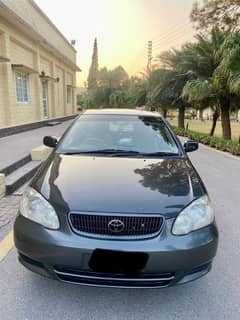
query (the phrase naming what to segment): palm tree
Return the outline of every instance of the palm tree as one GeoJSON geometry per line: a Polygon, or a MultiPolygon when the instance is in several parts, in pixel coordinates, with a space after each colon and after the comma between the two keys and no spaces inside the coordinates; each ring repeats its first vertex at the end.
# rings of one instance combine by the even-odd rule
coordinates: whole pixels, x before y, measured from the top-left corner
{"type": "Polygon", "coordinates": [[[212,126],[210,131],[210,135],[213,136],[216,128],[217,121],[220,115],[220,108],[216,93],[211,83],[207,80],[202,80],[197,79],[189,81],[188,81],[183,89],[182,93],[182,97],[194,105],[197,109],[202,110],[203,110],[209,107],[213,110],[212,126]]]}
{"type": "Polygon", "coordinates": [[[128,104],[128,100],[127,91],[121,90],[117,90],[113,92],[109,98],[109,103],[111,107],[115,107],[119,108],[120,107],[126,107],[128,104]]]}
{"type": "Polygon", "coordinates": [[[224,42],[218,53],[219,58],[220,62],[214,73],[214,83],[215,87],[218,87],[220,99],[221,107],[221,111],[222,123],[223,135],[225,132],[225,138],[230,139],[231,137],[230,112],[229,112],[234,105],[236,100],[240,94],[240,34],[238,30],[237,32],[229,33],[224,42]]]}
{"type": "Polygon", "coordinates": [[[183,91],[183,95],[188,101],[193,102],[193,101],[201,103],[202,105],[207,101],[214,110],[214,120],[211,132],[213,132],[216,120],[220,109],[223,137],[225,139],[231,139],[230,111],[232,102],[234,98],[240,92],[240,67],[239,69],[240,60],[239,56],[240,52],[238,48],[240,44],[240,36],[236,32],[232,34],[222,31],[217,28],[213,28],[209,37],[201,35],[197,35],[197,43],[189,45],[185,47],[185,67],[193,72],[197,78],[187,83],[183,91]]]}
{"type": "Polygon", "coordinates": [[[148,81],[145,79],[135,76],[134,76],[130,78],[129,83],[128,91],[129,101],[129,105],[133,107],[140,106],[145,106],[147,102],[147,93],[148,81]]]}
{"type": "Polygon", "coordinates": [[[152,71],[149,75],[147,85],[148,94],[147,95],[147,102],[148,106],[152,108],[153,107],[161,110],[162,113],[165,119],[167,116],[167,112],[169,108],[170,106],[171,108],[170,93],[167,97],[167,93],[165,89],[167,88],[167,83],[171,77],[169,73],[164,69],[159,69],[152,71]]]}
{"type": "Polygon", "coordinates": [[[159,79],[158,78],[158,83],[152,93],[152,97],[155,101],[159,101],[161,105],[179,109],[178,110],[178,126],[184,129],[184,125],[185,111],[186,107],[191,107],[190,102],[185,101],[182,97],[182,91],[185,85],[189,80],[193,79],[193,74],[183,67],[184,60],[183,59],[184,57],[183,50],[178,50],[174,49],[169,51],[164,52],[157,57],[164,68],[157,70],[159,79]]]}

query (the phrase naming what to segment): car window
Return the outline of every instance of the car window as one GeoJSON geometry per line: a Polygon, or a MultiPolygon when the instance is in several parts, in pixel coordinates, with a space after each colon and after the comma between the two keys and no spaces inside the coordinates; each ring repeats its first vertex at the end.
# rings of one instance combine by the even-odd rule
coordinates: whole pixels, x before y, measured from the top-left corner
{"type": "Polygon", "coordinates": [[[59,147],[58,151],[63,152],[85,152],[98,150],[113,149],[129,151],[135,151],[141,153],[155,153],[159,152],[168,153],[178,153],[178,148],[169,130],[161,118],[155,117],[124,116],[104,115],[83,115],[74,124],[68,132],[59,147]]]}

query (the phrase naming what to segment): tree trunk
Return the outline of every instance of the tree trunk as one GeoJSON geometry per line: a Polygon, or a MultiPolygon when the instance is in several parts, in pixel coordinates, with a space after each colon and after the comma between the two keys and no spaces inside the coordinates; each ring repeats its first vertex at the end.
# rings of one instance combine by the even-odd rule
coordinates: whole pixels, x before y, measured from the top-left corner
{"type": "Polygon", "coordinates": [[[181,128],[185,128],[184,122],[185,114],[185,106],[181,106],[183,107],[179,107],[178,110],[178,127],[181,128]]]}
{"type": "Polygon", "coordinates": [[[199,120],[202,121],[203,121],[203,109],[200,109],[199,112],[199,120]]]}
{"type": "Polygon", "coordinates": [[[229,99],[225,99],[221,101],[221,115],[222,131],[222,135],[224,139],[229,140],[231,139],[231,131],[230,114],[230,103],[229,99]]]}
{"type": "Polygon", "coordinates": [[[167,117],[167,108],[163,108],[161,109],[163,117],[166,119],[167,117]]]}
{"type": "Polygon", "coordinates": [[[220,114],[218,109],[216,109],[213,114],[212,125],[212,127],[210,132],[210,136],[213,136],[214,135],[217,122],[218,119],[220,114]]]}

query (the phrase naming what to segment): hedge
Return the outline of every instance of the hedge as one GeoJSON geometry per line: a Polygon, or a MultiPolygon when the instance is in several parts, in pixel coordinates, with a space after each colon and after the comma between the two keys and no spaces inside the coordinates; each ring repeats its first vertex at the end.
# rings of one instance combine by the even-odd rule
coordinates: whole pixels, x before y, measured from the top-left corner
{"type": "Polygon", "coordinates": [[[240,156],[240,145],[237,141],[227,140],[223,139],[223,138],[211,136],[207,134],[194,131],[182,128],[180,128],[173,126],[173,129],[176,134],[180,136],[184,136],[189,138],[190,139],[197,141],[201,143],[217,149],[223,151],[232,153],[234,155],[240,156]]]}

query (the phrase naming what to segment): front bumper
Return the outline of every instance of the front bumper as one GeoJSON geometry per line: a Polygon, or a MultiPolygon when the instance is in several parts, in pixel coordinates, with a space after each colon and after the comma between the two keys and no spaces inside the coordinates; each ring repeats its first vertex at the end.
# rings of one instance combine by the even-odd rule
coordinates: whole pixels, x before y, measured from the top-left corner
{"type": "Polygon", "coordinates": [[[49,230],[27,219],[20,215],[17,216],[14,226],[14,241],[19,254],[19,259],[22,264],[29,269],[42,275],[62,281],[70,283],[95,286],[145,288],[167,287],[188,282],[196,279],[206,274],[211,268],[212,261],[216,253],[218,241],[218,233],[215,223],[209,226],[184,236],[175,236],[171,234],[173,219],[166,220],[165,225],[160,235],[152,239],[140,240],[132,240],[124,241],[96,239],[80,236],[74,233],[67,227],[63,230],[49,230]],[[131,258],[134,264],[134,258],[142,254],[146,257],[144,264],[136,274],[131,273],[127,274],[98,271],[92,269],[91,264],[92,259],[96,252],[103,252],[103,260],[106,253],[111,252],[115,254],[126,254],[126,259],[131,258]]]}

